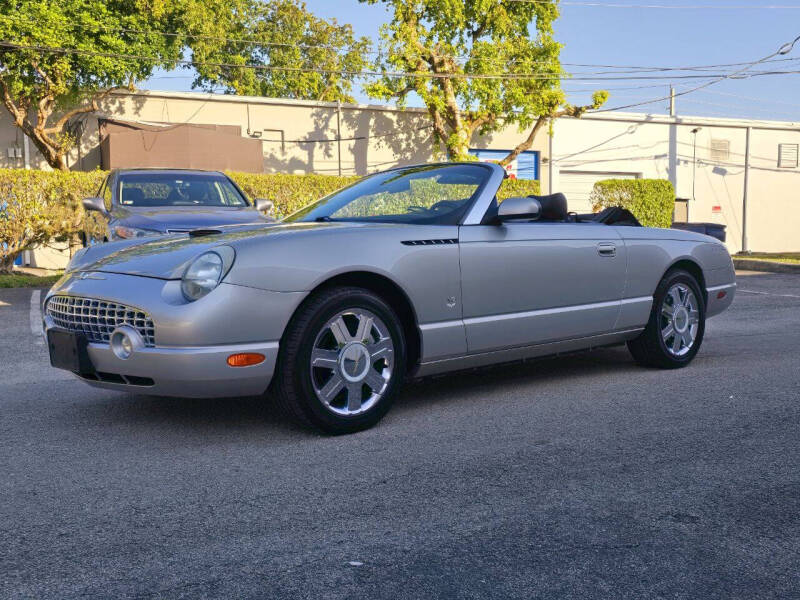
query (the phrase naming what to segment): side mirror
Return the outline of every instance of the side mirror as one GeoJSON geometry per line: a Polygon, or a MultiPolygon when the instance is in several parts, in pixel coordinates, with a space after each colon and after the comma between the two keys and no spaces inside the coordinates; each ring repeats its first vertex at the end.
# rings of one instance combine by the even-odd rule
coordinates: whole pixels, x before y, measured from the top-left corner
{"type": "Polygon", "coordinates": [[[89,198],[85,198],[82,200],[82,204],[85,210],[90,211],[96,211],[106,216],[107,212],[103,198],[97,197],[91,197],[89,198]]]}
{"type": "Polygon", "coordinates": [[[541,203],[536,199],[525,197],[511,197],[506,199],[499,205],[498,209],[497,220],[501,222],[517,220],[535,220],[540,217],[542,209],[541,203]]]}
{"type": "Polygon", "coordinates": [[[274,205],[273,201],[268,199],[259,198],[254,200],[254,205],[256,209],[260,212],[264,213],[269,216],[272,216],[274,205]]]}

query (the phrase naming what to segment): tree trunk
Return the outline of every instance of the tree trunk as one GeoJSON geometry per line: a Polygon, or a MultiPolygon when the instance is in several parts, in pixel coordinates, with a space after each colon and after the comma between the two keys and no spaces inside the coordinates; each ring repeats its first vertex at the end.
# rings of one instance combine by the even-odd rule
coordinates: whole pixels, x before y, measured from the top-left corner
{"type": "Polygon", "coordinates": [[[522,142],[504,158],[500,162],[499,164],[504,167],[508,165],[514,160],[523,152],[529,150],[532,146],[538,133],[549,118],[549,116],[540,116],[537,120],[527,138],[522,142]]]}
{"type": "Polygon", "coordinates": [[[0,274],[12,273],[14,262],[19,254],[19,252],[14,252],[12,253],[6,253],[0,256],[0,274]]]}
{"type": "Polygon", "coordinates": [[[66,161],[66,152],[53,146],[47,138],[44,133],[34,129],[30,137],[34,144],[50,167],[57,170],[65,171],[69,171],[66,161]]]}
{"type": "Polygon", "coordinates": [[[453,132],[446,138],[445,143],[448,155],[449,161],[468,161],[472,158],[469,153],[471,136],[469,130],[466,126],[462,126],[459,130],[453,132]]]}

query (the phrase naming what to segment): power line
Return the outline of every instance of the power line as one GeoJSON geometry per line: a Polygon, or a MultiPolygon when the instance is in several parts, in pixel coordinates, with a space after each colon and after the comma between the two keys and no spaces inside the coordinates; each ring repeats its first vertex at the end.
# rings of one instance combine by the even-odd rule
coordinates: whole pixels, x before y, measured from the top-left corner
{"type": "MultiPolygon", "coordinates": [[[[273,42],[250,38],[233,38],[203,34],[184,33],[154,30],[147,30],[113,27],[97,24],[92,26],[78,23],[70,23],[72,28],[92,29],[137,35],[156,35],[179,38],[204,39],[223,42],[244,43],[267,46],[284,47],[295,47],[305,49],[315,49],[320,48],[336,50],[336,47],[323,44],[303,44],[279,42],[273,42]]],[[[698,71],[736,67],[752,64],[743,62],[682,66],[655,66],[573,63],[561,62],[563,66],[583,68],[605,68],[617,70],[609,73],[603,72],[588,73],[594,75],[601,74],[627,74],[623,69],[629,69],[631,73],[647,72],[698,71]]],[[[26,22],[33,25],[41,24],[15,15],[1,15],[0,19],[6,19],[26,22]]],[[[798,61],[800,58],[783,58],[764,62],[775,62],[798,61]]],[[[530,64],[552,65],[553,61],[536,61],[530,64]]],[[[471,56],[457,55],[456,58],[467,59],[471,56]]],[[[370,51],[369,54],[378,54],[378,51],[370,51]]],[[[587,73],[577,73],[575,75],[583,75],[587,73]]]]}
{"type": "MultiPolygon", "coordinates": [[[[669,9],[670,10],[705,9],[709,9],[716,10],[720,9],[729,10],[744,9],[753,10],[800,10],[800,5],[711,5],[707,4],[699,5],[680,5],[646,4],[612,3],[592,2],[566,1],[558,3],[562,6],[573,6],[603,8],[669,9]]],[[[509,0],[513,2],[532,4],[553,4],[548,0],[509,0]]]]}
{"type": "MultiPolygon", "coordinates": [[[[505,80],[582,81],[610,81],[663,80],[670,81],[684,79],[705,79],[714,78],[714,82],[732,78],[743,73],[746,69],[741,69],[733,73],[682,75],[627,75],[617,76],[605,73],[591,73],[567,74],[563,76],[538,73],[520,74],[441,73],[421,72],[400,72],[365,70],[329,69],[314,67],[298,67],[267,65],[243,64],[178,59],[170,62],[176,65],[193,66],[203,66],[270,71],[330,74],[338,74],[356,77],[384,77],[430,79],[505,80]]],[[[5,40],[1,40],[0,47],[19,50],[30,50],[55,54],[66,54],[135,60],[154,61],[156,57],[145,55],[126,54],[114,52],[101,52],[59,47],[21,44],[5,40]]],[[[755,76],[797,74],[799,70],[787,71],[760,71],[747,74],[746,78],[755,76]]],[[[654,98],[653,102],[661,101],[654,98]]],[[[757,62],[750,65],[761,64],[757,62]]]]}
{"type": "Polygon", "coordinates": [[[589,112],[609,112],[628,109],[663,101],[692,93],[703,89],[724,81],[746,73],[749,69],[765,62],[777,56],[789,54],[800,39],[799,35],[793,40],[783,45],[776,51],[728,75],[702,84],[693,88],[652,100],[638,103],[631,104],[624,106],[606,109],[597,109],[589,112]]]}
{"type": "Polygon", "coordinates": [[[763,102],[775,104],[779,104],[787,106],[800,108],[800,103],[796,103],[773,99],[771,98],[761,98],[736,94],[712,90],[703,90],[703,93],[711,94],[736,98],[750,101],[763,102]]]}

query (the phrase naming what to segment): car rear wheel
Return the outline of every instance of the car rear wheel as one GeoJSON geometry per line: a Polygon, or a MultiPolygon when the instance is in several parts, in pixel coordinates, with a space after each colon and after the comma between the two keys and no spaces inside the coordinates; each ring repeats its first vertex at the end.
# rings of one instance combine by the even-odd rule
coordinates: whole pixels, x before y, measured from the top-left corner
{"type": "Polygon", "coordinates": [[[290,417],[302,424],[332,434],[350,433],[370,427],[379,421],[388,411],[405,372],[405,343],[401,325],[393,310],[378,296],[365,289],[350,287],[337,287],[316,294],[306,301],[292,320],[282,343],[276,380],[276,390],[279,402],[290,417]]]}
{"type": "Polygon", "coordinates": [[[691,362],[699,350],[704,336],[705,324],[705,305],[699,285],[693,276],[684,270],[677,269],[668,272],[659,284],[656,291],[649,321],[645,330],[639,337],[628,343],[629,350],[638,363],[647,366],[672,369],[684,367],[691,362]]]}

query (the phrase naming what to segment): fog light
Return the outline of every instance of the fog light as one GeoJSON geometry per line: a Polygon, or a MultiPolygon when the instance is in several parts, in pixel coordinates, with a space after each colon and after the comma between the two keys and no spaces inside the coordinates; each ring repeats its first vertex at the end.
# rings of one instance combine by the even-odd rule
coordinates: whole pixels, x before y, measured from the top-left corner
{"type": "Polygon", "coordinates": [[[138,333],[130,327],[126,326],[122,326],[114,330],[110,338],[110,346],[115,355],[120,359],[125,360],[129,358],[135,351],[143,346],[143,341],[138,333]]]}
{"type": "Polygon", "coordinates": [[[230,355],[227,359],[228,365],[232,367],[242,367],[251,366],[259,364],[265,360],[265,355],[258,353],[239,353],[230,355]]]}

